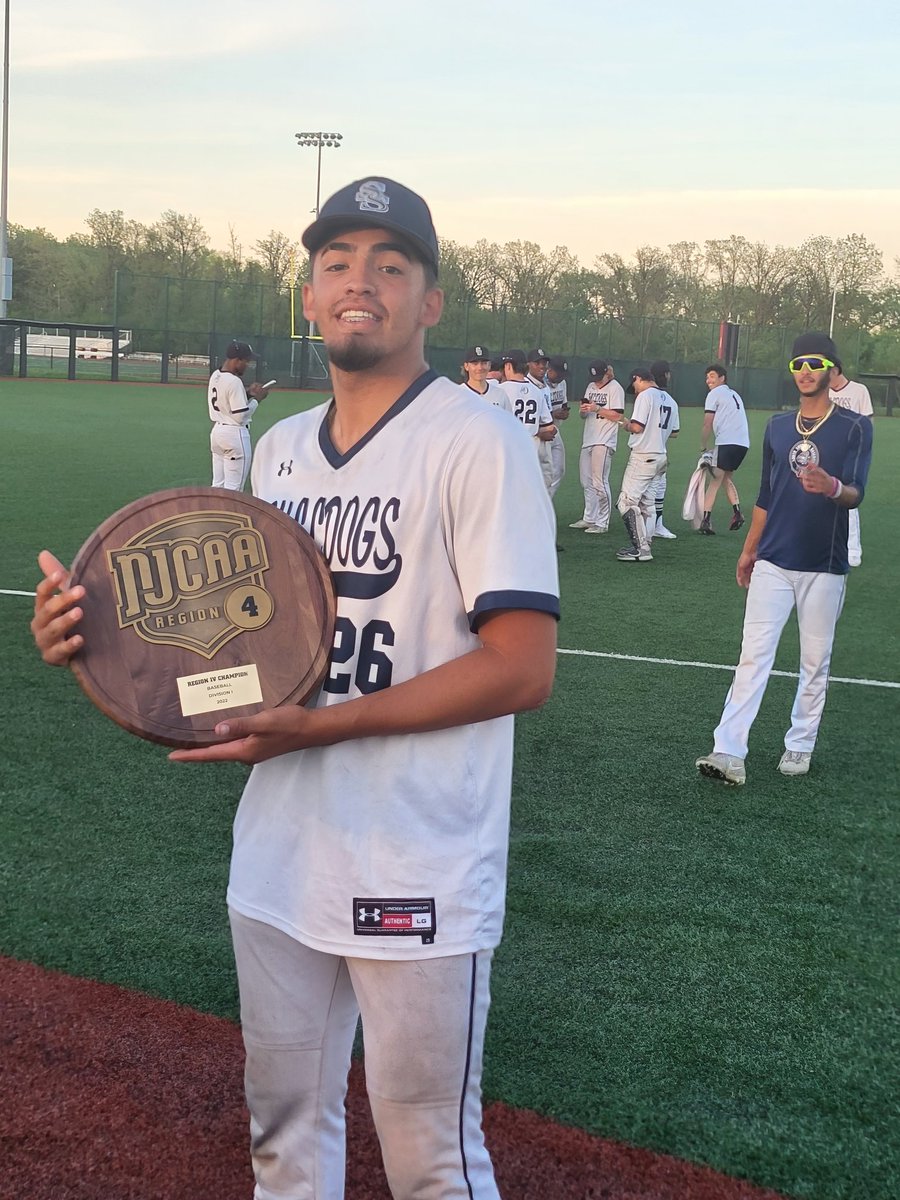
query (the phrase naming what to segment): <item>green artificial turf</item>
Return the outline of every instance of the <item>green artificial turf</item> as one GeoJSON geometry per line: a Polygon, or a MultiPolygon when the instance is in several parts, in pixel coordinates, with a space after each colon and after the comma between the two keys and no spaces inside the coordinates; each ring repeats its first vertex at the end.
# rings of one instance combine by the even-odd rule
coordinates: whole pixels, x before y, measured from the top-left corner
{"type": "MultiPolygon", "coordinates": [[[[810,1200],[895,1200],[900,1191],[897,1137],[896,904],[898,690],[835,682],[831,688],[811,775],[787,780],[775,771],[796,682],[773,677],[752,736],[746,788],[731,790],[696,776],[693,758],[707,751],[731,675],[720,669],[590,656],[597,653],[728,665],[738,654],[743,598],[732,577],[742,535],[728,534],[725,499],[719,498],[716,539],[697,536],[680,519],[680,500],[698,453],[699,410],[684,410],[682,439],[670,445],[671,479],[665,519],[679,540],[655,543],[653,564],[617,563],[621,531],[597,538],[567,528],[580,514],[577,415],[565,427],[570,469],[557,501],[563,607],[559,637],[561,653],[554,696],[542,711],[518,718],[507,932],[496,958],[485,1092],[595,1132],[682,1156],[810,1200]]],[[[184,767],[166,763],[164,749],[130,737],[92,708],[68,673],[42,667],[30,642],[28,597],[0,595],[4,713],[0,951],[72,972],[140,988],[234,1018],[236,998],[224,908],[230,824],[246,771],[238,766],[184,767]]],[[[68,561],[99,521],[133,498],[160,488],[209,481],[208,424],[203,389],[2,381],[0,403],[9,463],[3,482],[0,588],[30,590],[36,578],[35,552],[46,545],[68,561]]],[[[836,643],[834,675],[899,682],[896,529],[900,422],[879,419],[870,489],[862,511],[864,566],[852,573],[836,643]]],[[[754,450],[737,477],[747,512],[753,504],[765,414],[751,413],[754,450]]],[[[255,438],[269,422],[316,397],[272,394],[253,425],[255,438]]],[[[798,642],[790,625],[775,667],[795,670],[798,642]]],[[[627,455],[620,451],[612,473],[615,491],[627,455]]]]}

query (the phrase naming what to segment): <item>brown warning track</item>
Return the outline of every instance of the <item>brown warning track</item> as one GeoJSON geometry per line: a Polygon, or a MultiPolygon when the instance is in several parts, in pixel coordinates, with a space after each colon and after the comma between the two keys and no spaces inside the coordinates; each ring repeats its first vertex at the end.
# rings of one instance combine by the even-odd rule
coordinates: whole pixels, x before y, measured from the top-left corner
{"type": "MultiPolygon", "coordinates": [[[[250,1200],[253,1185],[247,1155],[247,1117],[242,1098],[242,1048],[238,1029],[227,1021],[121,988],[49,972],[33,965],[0,957],[0,1143],[3,1166],[0,1194],[30,1200],[250,1200]]],[[[777,1194],[682,1161],[588,1135],[527,1112],[492,1103],[485,1112],[485,1128],[504,1200],[782,1200],[777,1194]]],[[[389,1200],[358,1065],[354,1065],[348,1101],[348,1155],[347,1200],[389,1200]]]]}

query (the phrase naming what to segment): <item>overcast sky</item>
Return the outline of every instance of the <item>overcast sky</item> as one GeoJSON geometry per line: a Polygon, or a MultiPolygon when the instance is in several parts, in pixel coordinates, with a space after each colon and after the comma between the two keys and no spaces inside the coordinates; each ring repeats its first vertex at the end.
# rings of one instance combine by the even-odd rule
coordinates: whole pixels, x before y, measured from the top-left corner
{"type": "Polygon", "coordinates": [[[451,0],[330,0],[130,0],[91,0],[10,0],[9,219],[26,227],[43,226],[59,237],[85,231],[84,218],[95,207],[150,224],[168,207],[199,217],[217,250],[228,247],[230,226],[246,249],[274,228],[298,239],[316,202],[316,151],[296,147],[296,131],[339,130],[344,146],[322,154],[322,196],[368,173],[391,176],[417,189],[429,200],[440,235],[462,242],[532,239],[548,250],[564,244],[588,267],[601,252],[742,234],[754,240],[795,245],[809,235],[862,233],[883,250],[889,270],[900,251],[900,159],[895,148],[900,119],[900,20],[887,0],[763,0],[732,6],[725,0],[639,0],[611,5],[600,0],[451,0]]]}

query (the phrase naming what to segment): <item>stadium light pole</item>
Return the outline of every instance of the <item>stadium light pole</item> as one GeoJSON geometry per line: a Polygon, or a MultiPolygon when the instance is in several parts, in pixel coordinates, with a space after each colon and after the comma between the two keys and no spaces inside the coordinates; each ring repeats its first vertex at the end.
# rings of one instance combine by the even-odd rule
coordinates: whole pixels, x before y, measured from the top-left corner
{"type": "Polygon", "coordinates": [[[11,265],[8,261],[8,223],[7,219],[8,171],[8,120],[10,0],[5,0],[4,41],[2,114],[2,162],[0,162],[0,318],[7,318],[7,299],[11,289],[11,265]]]}
{"type": "Polygon", "coordinates": [[[303,132],[295,134],[299,147],[315,147],[317,151],[317,172],[315,214],[317,218],[320,206],[321,176],[322,147],[340,148],[343,139],[341,133],[321,132],[303,132]]]}

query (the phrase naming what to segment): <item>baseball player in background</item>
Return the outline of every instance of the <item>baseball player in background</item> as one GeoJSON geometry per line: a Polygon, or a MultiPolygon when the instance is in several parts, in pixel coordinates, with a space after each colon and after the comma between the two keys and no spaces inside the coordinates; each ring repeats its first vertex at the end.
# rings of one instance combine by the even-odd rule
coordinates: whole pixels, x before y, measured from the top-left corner
{"type": "MultiPolygon", "coordinates": [[[[216,747],[172,753],[175,760],[255,763],[236,816],[228,897],[239,982],[256,1200],[339,1200],[344,1195],[346,1086],[357,1020],[362,1015],[367,1088],[394,1200],[497,1200],[498,1193],[481,1129],[481,1070],[491,962],[503,921],[513,745],[513,713],[542,705],[553,686],[559,606],[553,512],[529,441],[506,415],[427,368],[423,337],[442,315],[437,238],[425,200],[393,180],[377,177],[356,181],[331,196],[301,239],[311,255],[310,279],[303,287],[304,316],[316,324],[328,350],[334,393],[330,402],[280,421],[259,442],[253,468],[254,492],[309,530],[330,562],[337,593],[336,637],[328,675],[312,701],[221,723],[216,747]]],[[[66,664],[82,644],[76,629],[85,590],[68,588],[64,568],[44,551],[33,630],[46,661],[66,664]]]]}
{"type": "Polygon", "coordinates": [[[583,436],[579,464],[580,481],[584,492],[583,517],[570,524],[570,528],[581,529],[590,534],[608,533],[612,502],[609,478],[613,455],[616,449],[619,424],[625,416],[625,392],[614,376],[614,368],[606,360],[598,359],[589,363],[589,383],[580,406],[580,414],[583,424],[583,436]]]}
{"type": "MultiPolygon", "coordinates": [[[[624,473],[617,507],[623,519],[631,544],[616,553],[620,561],[652,561],[647,527],[655,518],[655,506],[651,498],[656,481],[666,470],[666,431],[671,424],[672,412],[664,400],[664,393],[657,387],[650,366],[640,366],[630,374],[629,388],[636,396],[632,417],[620,422],[629,435],[630,457],[624,473]]],[[[601,409],[600,419],[618,420],[601,409]]]]}
{"type": "Polygon", "coordinates": [[[511,402],[514,416],[521,422],[533,441],[539,461],[544,482],[549,494],[550,476],[549,458],[541,452],[543,444],[552,440],[557,431],[552,419],[548,390],[539,386],[531,379],[526,379],[526,356],[521,350],[514,349],[505,352],[502,356],[505,380],[499,385],[511,402]]]}
{"type": "MultiPolygon", "coordinates": [[[[851,411],[870,419],[874,419],[874,411],[869,391],[865,385],[848,379],[843,373],[842,366],[839,359],[832,370],[830,384],[830,397],[833,402],[851,411]]],[[[858,509],[850,509],[849,514],[848,559],[850,567],[856,567],[861,565],[862,556],[859,515],[858,509]]]]}
{"type": "Polygon", "coordinates": [[[491,364],[490,353],[485,347],[476,345],[466,351],[461,369],[464,377],[464,382],[461,387],[480,396],[495,406],[513,414],[511,400],[495,380],[489,377],[491,364]]]}
{"type": "MultiPolygon", "coordinates": [[[[662,428],[663,440],[668,459],[668,441],[678,436],[680,429],[680,420],[678,406],[669,390],[671,386],[671,366],[667,360],[657,360],[652,363],[650,368],[657,386],[664,397],[664,404],[668,407],[670,414],[668,424],[662,428]]],[[[654,510],[647,528],[649,539],[656,537],[674,540],[678,536],[664,525],[663,514],[668,477],[668,468],[662,475],[658,476],[650,490],[649,498],[654,510]]]]}
{"type": "MultiPolygon", "coordinates": [[[[542,393],[541,407],[545,417],[548,412],[552,418],[550,391],[546,378],[546,370],[549,359],[542,348],[534,348],[526,354],[526,381],[542,393]]],[[[554,472],[551,447],[554,440],[560,435],[555,424],[552,436],[540,435],[536,444],[545,485],[552,497],[553,476],[554,472]]]]}
{"type": "Polygon", "coordinates": [[[750,730],[759,710],[784,626],[796,606],[800,643],[799,681],[778,770],[786,776],[807,775],[824,707],[835,629],[843,604],[849,567],[847,549],[849,511],[862,502],[871,459],[872,421],[835,404],[829,397],[830,373],[838,360],[834,342],[827,334],[807,332],[795,340],[789,366],[799,393],[799,409],[771,416],[765,432],[760,490],[736,572],[738,585],[748,588],[740,659],[714,738],[713,752],[695,761],[701,775],[743,786],[750,730]]]}
{"type": "Polygon", "coordinates": [[[569,418],[570,412],[567,394],[567,385],[568,363],[562,357],[552,356],[547,360],[546,380],[549,391],[551,415],[557,428],[556,434],[549,444],[550,450],[551,480],[549,490],[551,498],[555,496],[565,475],[566,463],[565,446],[558,425],[569,418]]]}
{"type": "Polygon", "coordinates": [[[249,363],[257,358],[248,342],[233,341],[227,346],[222,366],[213,372],[208,382],[208,408],[210,419],[213,423],[210,438],[212,461],[212,486],[242,491],[250,470],[251,460],[250,422],[259,402],[269,394],[257,381],[245,389],[243,377],[249,363]]]}
{"type": "Polygon", "coordinates": [[[743,461],[750,446],[749,427],[742,398],[727,383],[727,370],[721,364],[712,364],[706,370],[707,393],[701,440],[701,452],[706,457],[711,437],[714,444],[711,460],[711,478],[706,489],[702,517],[698,530],[701,534],[714,535],[711,521],[712,511],[720,486],[724,485],[727,497],[734,512],[728,529],[737,531],[746,523],[740,507],[740,498],[732,477],[743,461]]]}

